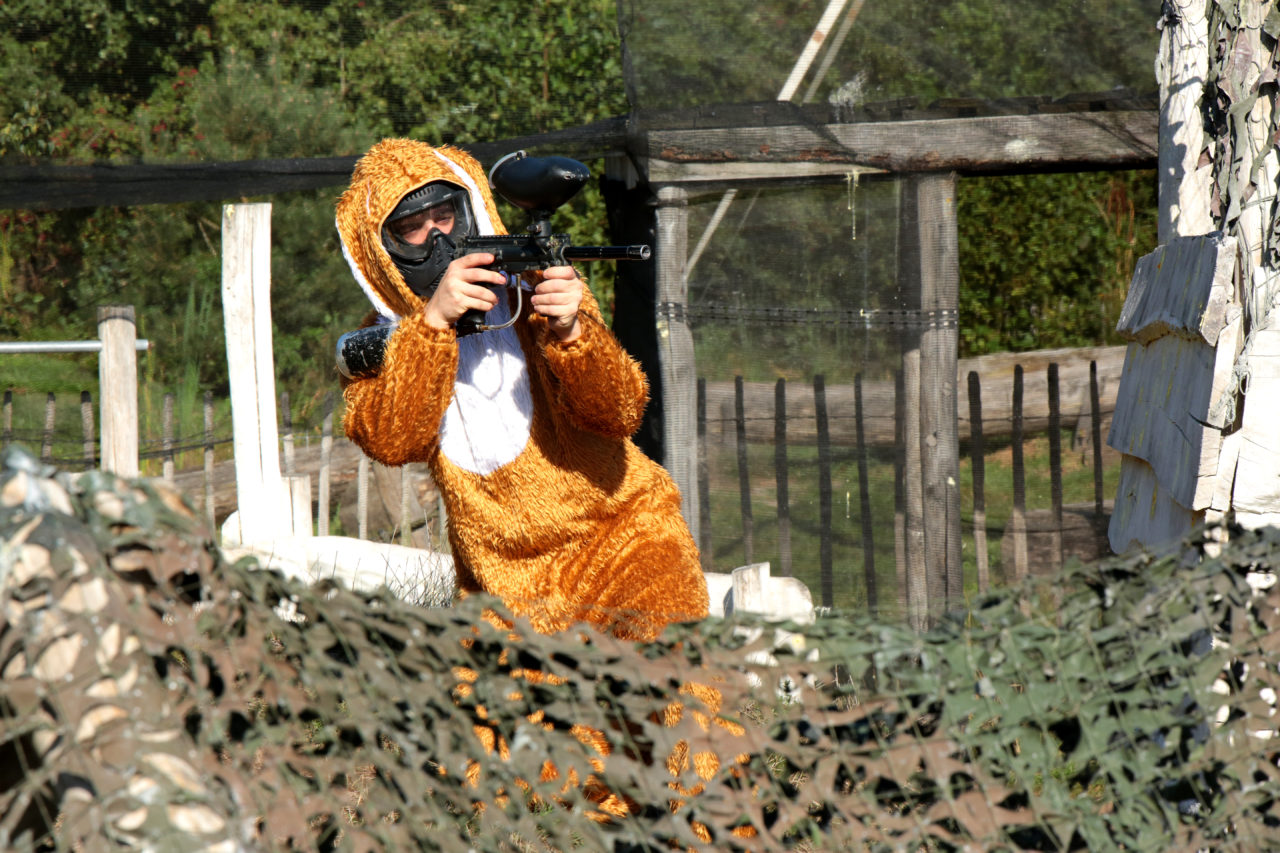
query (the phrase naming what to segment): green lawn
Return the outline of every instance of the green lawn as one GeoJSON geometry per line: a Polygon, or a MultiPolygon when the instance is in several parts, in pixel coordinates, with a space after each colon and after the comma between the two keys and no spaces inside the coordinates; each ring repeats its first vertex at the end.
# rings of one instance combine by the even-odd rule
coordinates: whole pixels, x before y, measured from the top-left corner
{"type": "MultiPolygon", "coordinates": [[[[841,610],[864,610],[868,607],[857,462],[852,448],[832,448],[831,533],[833,606],[841,610]]],[[[808,585],[817,603],[821,603],[820,512],[817,452],[815,447],[794,446],[788,449],[792,573],[808,585]]],[[[726,571],[749,562],[745,547],[736,450],[732,445],[710,447],[708,460],[712,539],[710,560],[712,571],[726,571]]],[[[899,616],[894,528],[895,492],[892,453],[883,450],[869,455],[868,477],[878,609],[887,619],[899,616]]],[[[747,450],[753,522],[751,562],[769,561],[774,575],[781,574],[777,492],[773,445],[753,445],[747,450]]],[[[986,520],[992,583],[1002,577],[1000,546],[1013,503],[1012,448],[1006,440],[984,451],[986,520]]],[[[1049,509],[1052,503],[1048,435],[1038,434],[1024,443],[1026,509],[1049,509]]],[[[1062,432],[1063,504],[1094,504],[1093,456],[1071,450],[1071,431],[1062,432]]],[[[966,596],[977,592],[977,567],[973,537],[972,463],[966,455],[961,457],[960,478],[963,554],[966,596]]],[[[1118,484],[1119,456],[1109,450],[1104,457],[1104,500],[1113,498],[1118,484]]]]}

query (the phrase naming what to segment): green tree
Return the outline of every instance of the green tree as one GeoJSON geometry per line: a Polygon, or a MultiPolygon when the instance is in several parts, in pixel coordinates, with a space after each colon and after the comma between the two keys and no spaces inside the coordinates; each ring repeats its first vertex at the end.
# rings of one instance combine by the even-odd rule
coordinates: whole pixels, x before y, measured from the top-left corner
{"type": "Polygon", "coordinates": [[[1156,246],[1156,179],[1151,171],[967,178],[960,180],[958,198],[961,285],[960,326],[962,353],[969,356],[995,352],[1121,343],[1114,331],[1137,257],[1156,246]]]}
{"type": "MultiPolygon", "coordinates": [[[[117,159],[226,161],[358,154],[383,135],[409,135],[435,142],[474,142],[565,126],[625,112],[612,3],[607,0],[406,4],[381,0],[295,3],[229,0],[192,4],[72,4],[30,1],[0,6],[4,20],[23,22],[0,36],[0,60],[16,84],[0,93],[14,118],[0,132],[0,156],[75,162],[117,159]]],[[[153,381],[222,389],[226,384],[219,304],[219,206],[211,203],[0,215],[0,328],[15,335],[56,326],[90,328],[96,304],[125,300],[138,306],[140,329],[157,344],[153,381]]],[[[278,374],[286,386],[332,387],[332,340],[354,324],[368,308],[339,253],[333,221],[334,189],[273,196],[273,313],[278,374]]],[[[590,186],[556,221],[584,242],[604,240],[604,210],[598,191],[590,186]]],[[[598,293],[608,300],[609,277],[595,275],[598,293]]]]}

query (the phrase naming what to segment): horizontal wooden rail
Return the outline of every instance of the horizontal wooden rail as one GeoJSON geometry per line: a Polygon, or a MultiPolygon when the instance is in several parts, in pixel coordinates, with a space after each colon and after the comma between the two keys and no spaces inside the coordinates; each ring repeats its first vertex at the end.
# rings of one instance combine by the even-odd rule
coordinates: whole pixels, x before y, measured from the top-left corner
{"type": "MultiPolygon", "coordinates": [[[[1100,396],[1100,414],[1107,421],[1114,410],[1126,346],[1004,353],[959,361],[956,387],[966,389],[970,370],[978,372],[982,389],[983,427],[986,437],[1011,435],[1013,423],[1013,375],[1016,364],[1024,369],[1023,429],[1030,432],[1048,429],[1050,417],[1047,371],[1049,363],[1058,363],[1062,422],[1069,426],[1090,415],[1090,363],[1096,361],[1100,396]]],[[[895,389],[893,380],[863,381],[861,388],[866,445],[890,448],[894,442],[895,389]]],[[[772,443],[775,431],[775,384],[771,382],[744,382],[742,391],[746,441],[772,443]]],[[[735,383],[731,380],[706,382],[707,440],[727,444],[735,442],[735,383]]],[[[786,392],[787,439],[794,444],[816,444],[818,436],[813,390],[806,382],[788,382],[786,392]]],[[[855,388],[852,384],[828,384],[825,388],[829,437],[833,445],[849,447],[856,445],[855,388]]],[[[971,434],[967,407],[958,408],[959,436],[963,441],[971,434]]]]}

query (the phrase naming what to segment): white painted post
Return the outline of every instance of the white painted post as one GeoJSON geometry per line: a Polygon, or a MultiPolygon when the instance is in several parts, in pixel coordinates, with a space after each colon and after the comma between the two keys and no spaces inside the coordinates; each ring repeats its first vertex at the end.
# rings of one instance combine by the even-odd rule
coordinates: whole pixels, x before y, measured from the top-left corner
{"type": "Polygon", "coordinates": [[[290,514],[290,530],[293,537],[298,538],[311,538],[314,534],[312,513],[311,490],[311,475],[286,476],[285,481],[289,496],[290,514]]]}
{"type": "Polygon", "coordinates": [[[222,295],[231,397],[239,530],[224,528],[224,538],[237,538],[246,543],[279,537],[292,530],[289,498],[280,471],[270,305],[270,204],[231,204],[223,207],[222,240],[222,295]]]}
{"type": "Polygon", "coordinates": [[[101,306],[98,311],[99,336],[102,346],[99,362],[100,386],[99,392],[102,447],[102,469],[124,477],[137,477],[139,473],[138,451],[139,447],[135,310],[133,306],[101,306]]]}

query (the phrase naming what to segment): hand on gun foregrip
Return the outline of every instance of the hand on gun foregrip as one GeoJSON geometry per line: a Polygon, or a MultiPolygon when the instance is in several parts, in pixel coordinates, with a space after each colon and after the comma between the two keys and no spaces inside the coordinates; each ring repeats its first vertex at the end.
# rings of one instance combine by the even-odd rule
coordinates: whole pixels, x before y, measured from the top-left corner
{"type": "Polygon", "coordinates": [[[451,262],[432,296],[423,309],[427,322],[435,328],[447,328],[453,326],[466,311],[474,309],[486,312],[495,306],[499,297],[490,287],[505,285],[505,280],[501,273],[482,268],[493,261],[493,255],[477,253],[460,257],[451,262]]]}
{"type": "Polygon", "coordinates": [[[558,266],[544,270],[531,298],[531,304],[535,312],[547,318],[549,327],[564,341],[573,340],[580,333],[578,316],[585,286],[572,266],[558,266]]]}

